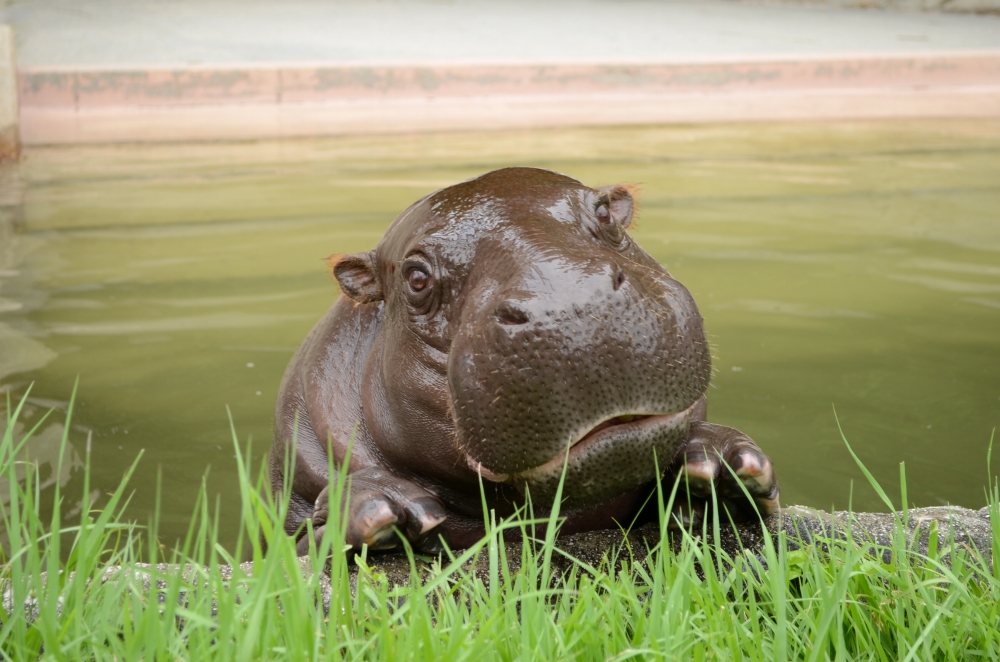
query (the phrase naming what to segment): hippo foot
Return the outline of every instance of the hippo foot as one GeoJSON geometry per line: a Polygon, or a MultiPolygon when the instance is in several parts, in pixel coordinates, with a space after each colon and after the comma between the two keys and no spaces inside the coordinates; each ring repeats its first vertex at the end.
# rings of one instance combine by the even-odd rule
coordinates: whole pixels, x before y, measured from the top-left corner
{"type": "MultiPolygon", "coordinates": [[[[360,550],[366,544],[370,550],[387,550],[401,546],[400,536],[404,536],[414,549],[426,552],[439,552],[443,545],[437,528],[446,518],[446,511],[438,499],[420,486],[379,468],[369,468],[349,474],[349,487],[345,494],[341,510],[347,518],[345,542],[355,550],[360,550]]],[[[314,539],[318,547],[329,516],[329,488],[324,488],[315,502],[312,519],[314,539]]],[[[306,554],[311,542],[307,535],[298,540],[298,554],[306,554]]]]}
{"type": "MultiPolygon", "coordinates": [[[[736,429],[698,421],[692,425],[688,438],[664,479],[673,476],[679,483],[670,520],[671,528],[699,528],[710,514],[713,502],[712,491],[720,510],[720,521],[747,522],[756,521],[777,511],[779,496],[778,482],[771,461],[749,437],[736,429]]],[[[674,483],[666,483],[665,488],[672,489],[674,483]]]]}

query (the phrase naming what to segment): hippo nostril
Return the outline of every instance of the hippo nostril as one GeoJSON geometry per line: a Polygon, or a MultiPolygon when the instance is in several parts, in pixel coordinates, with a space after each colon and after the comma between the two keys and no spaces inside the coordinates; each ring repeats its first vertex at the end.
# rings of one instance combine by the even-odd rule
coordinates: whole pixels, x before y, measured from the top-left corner
{"type": "Polygon", "coordinates": [[[528,313],[509,303],[500,306],[497,310],[496,316],[500,324],[511,326],[522,325],[528,322],[529,318],[528,313]]]}
{"type": "Polygon", "coordinates": [[[617,292],[625,280],[625,276],[624,271],[619,268],[616,275],[614,276],[613,281],[614,282],[613,289],[617,292]]]}

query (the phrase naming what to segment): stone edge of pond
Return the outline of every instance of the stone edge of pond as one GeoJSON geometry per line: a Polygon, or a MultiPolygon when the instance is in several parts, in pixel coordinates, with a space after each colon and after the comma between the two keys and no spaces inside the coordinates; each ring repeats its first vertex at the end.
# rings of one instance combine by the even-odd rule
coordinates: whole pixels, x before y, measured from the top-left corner
{"type": "MultiPolygon", "coordinates": [[[[843,536],[850,531],[857,543],[881,547],[890,547],[897,518],[903,519],[903,513],[853,513],[842,511],[827,513],[800,506],[790,506],[765,519],[763,529],[758,523],[721,527],[719,546],[729,556],[762,551],[765,529],[773,538],[784,532],[789,550],[843,536]]],[[[953,506],[914,508],[906,514],[911,548],[917,554],[926,555],[932,527],[936,528],[943,562],[949,561],[952,537],[957,548],[981,552],[992,564],[993,534],[988,508],[974,510],[953,506]]],[[[659,533],[658,524],[648,524],[625,535],[615,530],[593,531],[559,538],[558,547],[562,552],[552,555],[553,576],[560,576],[574,566],[574,559],[597,570],[613,550],[621,551],[619,558],[639,563],[646,559],[648,549],[656,544],[659,533]]],[[[137,564],[130,569],[112,565],[105,570],[102,582],[121,582],[126,572],[147,591],[168,588],[164,577],[178,573],[196,589],[203,569],[193,565],[159,564],[155,565],[137,564]]],[[[381,553],[367,558],[366,570],[391,586],[408,586],[411,582],[409,558],[403,553],[381,553]]],[[[521,558],[521,542],[511,542],[504,545],[510,571],[517,572],[521,558]]],[[[466,565],[485,584],[489,584],[489,565],[485,554],[466,565]]],[[[325,572],[319,578],[324,611],[328,611],[334,586],[325,572]]],[[[5,579],[0,585],[3,589],[2,606],[7,614],[14,612],[13,595],[5,579]]],[[[35,598],[23,605],[29,622],[38,617],[39,605],[35,598]]],[[[350,592],[355,595],[360,565],[352,564],[349,569],[350,592]]],[[[298,571],[308,578],[314,574],[309,558],[300,556],[298,571]]],[[[234,567],[225,565],[219,568],[222,580],[227,583],[233,579],[234,567]]],[[[417,559],[414,564],[421,573],[431,572],[433,564],[417,559]]],[[[251,561],[239,565],[245,575],[252,576],[255,569],[251,561]]],[[[673,536],[670,544],[675,549],[680,545],[679,537],[673,536]]]]}
{"type": "MultiPolygon", "coordinates": [[[[891,547],[897,517],[904,518],[903,513],[852,513],[845,511],[828,513],[801,506],[790,506],[765,519],[763,528],[757,523],[720,527],[719,547],[731,557],[747,551],[757,553],[763,549],[765,528],[773,538],[784,532],[788,548],[793,549],[835,538],[843,538],[849,530],[857,543],[880,547],[891,547]]],[[[955,506],[913,508],[906,514],[911,550],[920,555],[927,555],[932,523],[936,528],[942,559],[947,562],[952,536],[958,549],[979,550],[987,559],[992,557],[993,535],[988,509],[973,510],[955,506]]],[[[630,558],[636,562],[644,561],[648,549],[659,541],[659,525],[648,524],[633,531],[623,538],[619,531],[608,530],[581,533],[559,538],[558,547],[564,554],[553,554],[552,565],[557,572],[568,571],[574,564],[571,557],[596,569],[615,548],[624,551],[618,558],[630,558]]],[[[370,557],[367,566],[395,586],[409,584],[410,563],[404,553],[389,553],[370,557]]],[[[521,542],[506,543],[506,556],[512,573],[520,565],[521,542]]],[[[475,569],[477,578],[489,583],[488,561],[481,554],[475,569]]],[[[680,545],[680,536],[674,535],[670,544],[675,551],[680,545]]],[[[356,579],[358,568],[351,566],[352,588],[356,579]]],[[[418,560],[417,568],[430,569],[430,564],[418,560]]]]}

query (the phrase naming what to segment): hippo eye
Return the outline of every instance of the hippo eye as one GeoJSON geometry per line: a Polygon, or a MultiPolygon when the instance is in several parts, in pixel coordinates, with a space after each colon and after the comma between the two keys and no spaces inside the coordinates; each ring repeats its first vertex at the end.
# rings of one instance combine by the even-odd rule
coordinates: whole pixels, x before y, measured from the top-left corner
{"type": "Polygon", "coordinates": [[[419,292],[425,289],[430,279],[429,275],[423,270],[415,267],[414,269],[410,270],[407,276],[407,281],[412,291],[419,292]]]}
{"type": "Polygon", "coordinates": [[[606,224],[610,222],[611,218],[610,212],[608,206],[604,204],[602,204],[597,207],[595,212],[598,219],[602,224],[606,224]]]}

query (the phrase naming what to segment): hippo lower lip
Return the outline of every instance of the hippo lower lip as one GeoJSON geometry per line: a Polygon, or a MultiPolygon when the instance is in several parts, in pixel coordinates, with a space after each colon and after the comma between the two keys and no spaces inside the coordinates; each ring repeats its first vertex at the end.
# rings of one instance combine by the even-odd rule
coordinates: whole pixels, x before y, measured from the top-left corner
{"type": "Polygon", "coordinates": [[[469,467],[484,479],[494,482],[506,482],[514,478],[520,481],[527,481],[561,473],[566,462],[585,456],[589,450],[598,445],[609,436],[622,434],[637,435],[659,428],[669,429],[689,418],[697,403],[682,411],[668,414],[622,414],[603,421],[595,426],[570,445],[568,449],[541,465],[513,474],[495,473],[470,456],[466,456],[469,467]]]}
{"type": "Polygon", "coordinates": [[[503,473],[499,474],[493,472],[466,453],[466,460],[470,468],[484,479],[494,482],[505,482],[509,480],[510,474],[503,473]]]}

